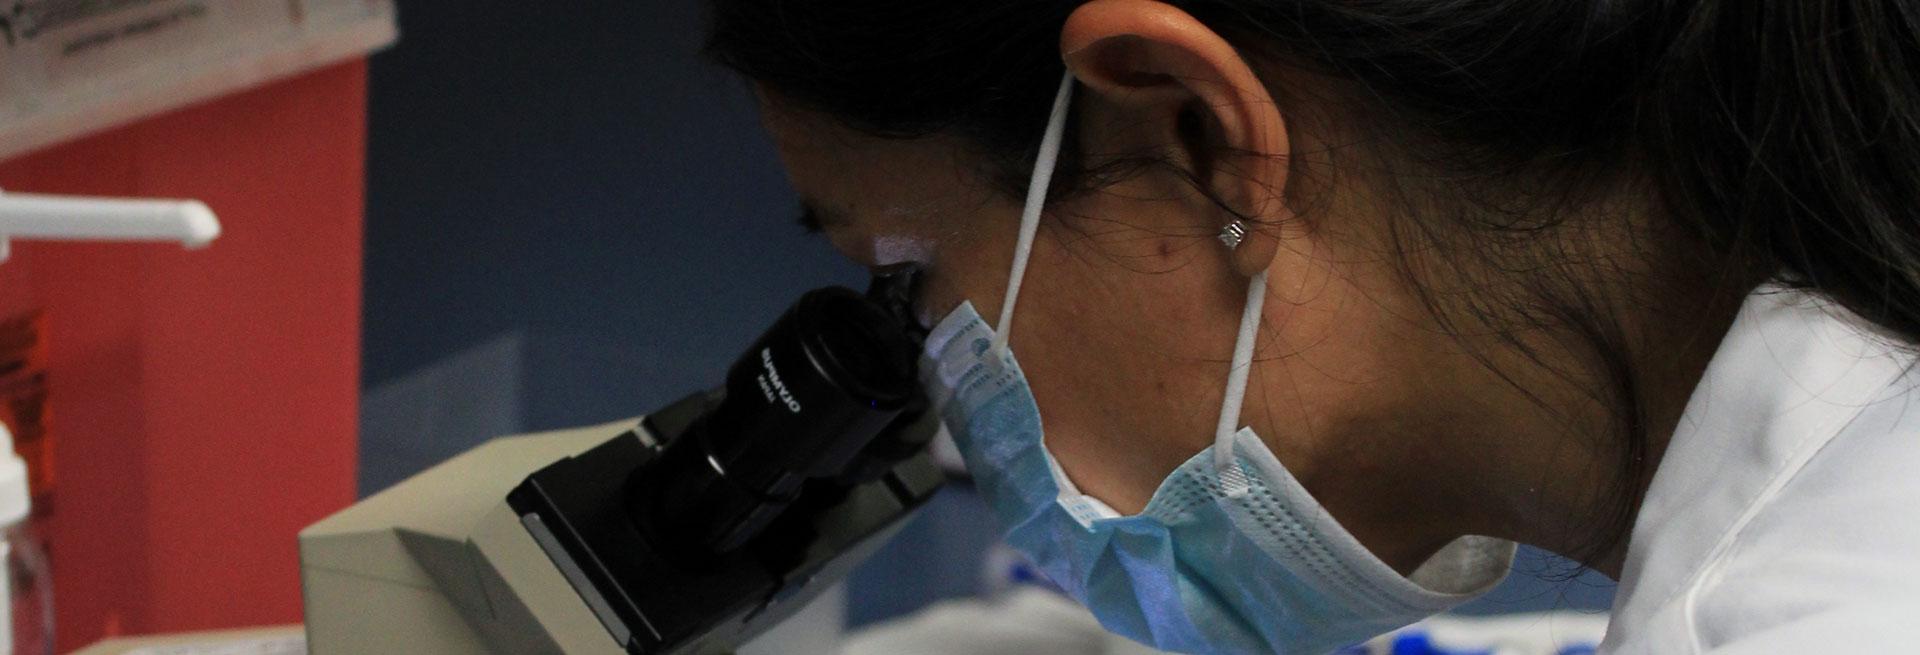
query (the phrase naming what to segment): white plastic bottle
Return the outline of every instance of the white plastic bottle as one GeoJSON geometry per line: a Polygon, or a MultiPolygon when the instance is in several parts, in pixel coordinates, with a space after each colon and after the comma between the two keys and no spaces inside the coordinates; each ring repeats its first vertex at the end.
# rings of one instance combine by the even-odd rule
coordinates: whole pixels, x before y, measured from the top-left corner
{"type": "Polygon", "coordinates": [[[27,529],[31,505],[25,461],[14,451],[11,432],[0,423],[0,536],[0,557],[5,563],[0,572],[0,614],[8,619],[0,625],[0,655],[50,655],[54,652],[51,577],[45,554],[27,529]]]}

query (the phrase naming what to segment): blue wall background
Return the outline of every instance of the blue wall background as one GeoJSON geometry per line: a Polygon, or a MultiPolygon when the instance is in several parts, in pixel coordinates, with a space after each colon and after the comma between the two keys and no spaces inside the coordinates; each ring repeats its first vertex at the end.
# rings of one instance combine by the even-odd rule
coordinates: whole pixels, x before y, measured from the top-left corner
{"type": "MultiPolygon", "coordinates": [[[[794,226],[795,205],[770,145],[761,134],[745,85],[697,58],[701,20],[698,1],[611,2],[516,3],[510,12],[449,0],[401,1],[402,42],[372,59],[364,382],[373,391],[478,346],[517,348],[521,428],[539,429],[626,417],[716,381],[727,362],[804,289],[831,283],[860,284],[864,276],[794,226]]],[[[365,471],[366,489],[382,487],[426,462],[380,460],[372,450],[365,471]]],[[[376,433],[369,448],[385,447],[376,433]]]]}
{"type": "MultiPolygon", "coordinates": [[[[476,3],[454,0],[400,0],[401,44],[373,57],[371,77],[361,491],[368,494],[496,435],[601,422],[636,415],[719,381],[728,362],[805,289],[832,284],[862,286],[865,274],[795,227],[795,202],[742,83],[698,57],[703,22],[699,0],[476,3]]],[[[899,540],[854,576],[849,619],[857,624],[905,612],[941,597],[979,591],[981,557],[992,543],[993,527],[975,498],[959,490],[944,495],[899,540]]],[[[1568,580],[1521,575],[1474,611],[1510,611],[1557,606],[1606,607],[1612,587],[1597,575],[1568,580]]],[[[1530,570],[1565,573],[1564,564],[1532,554],[1530,570]]]]}

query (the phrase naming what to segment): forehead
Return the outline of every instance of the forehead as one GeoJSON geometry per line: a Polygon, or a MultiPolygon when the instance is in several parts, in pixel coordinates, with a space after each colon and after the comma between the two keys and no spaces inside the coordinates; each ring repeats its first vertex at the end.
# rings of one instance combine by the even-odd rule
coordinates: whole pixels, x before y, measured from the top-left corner
{"type": "Polygon", "coordinates": [[[935,135],[910,139],[886,138],[860,132],[827,115],[796,106],[769,92],[760,92],[762,122],[773,139],[796,191],[830,218],[876,226],[901,221],[928,222],[951,218],[953,213],[973,210],[992,201],[996,191],[982,177],[976,158],[955,136],[935,135]]]}

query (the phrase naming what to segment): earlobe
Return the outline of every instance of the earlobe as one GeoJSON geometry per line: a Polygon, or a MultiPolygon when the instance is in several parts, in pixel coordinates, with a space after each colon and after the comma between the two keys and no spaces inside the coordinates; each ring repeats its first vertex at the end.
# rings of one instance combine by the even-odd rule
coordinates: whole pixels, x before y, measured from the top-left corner
{"type": "Polygon", "coordinates": [[[1230,259],[1236,272],[1249,278],[1270,268],[1278,253],[1279,239],[1274,233],[1276,229],[1251,224],[1246,227],[1247,233],[1239,245],[1233,247],[1230,259]]]}
{"type": "Polygon", "coordinates": [[[1268,268],[1277,249],[1277,239],[1268,227],[1289,219],[1283,198],[1287,182],[1289,144],[1284,119],[1264,83],[1234,47],[1200,21],[1176,7],[1152,0],[1093,0],[1077,8],[1063,28],[1061,47],[1066,64],[1087,92],[1108,101],[1152,114],[1169,125],[1181,124],[1183,112],[1199,111],[1216,132],[1202,145],[1235,158],[1230,166],[1197,164],[1195,171],[1232,212],[1222,212],[1220,229],[1236,218],[1246,219],[1247,233],[1230,255],[1235,269],[1248,277],[1268,268]]]}

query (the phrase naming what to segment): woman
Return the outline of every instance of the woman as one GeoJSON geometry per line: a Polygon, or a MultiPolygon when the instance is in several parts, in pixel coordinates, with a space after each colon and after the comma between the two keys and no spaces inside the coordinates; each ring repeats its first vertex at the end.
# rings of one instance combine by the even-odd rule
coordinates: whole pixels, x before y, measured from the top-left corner
{"type": "Polygon", "coordinates": [[[1878,651],[1920,636],[1920,428],[1911,368],[1920,333],[1920,42],[1920,4],[1909,0],[1571,0],[1564,2],[1261,0],[715,0],[714,55],[755,82],[765,117],[813,226],[848,256],[874,269],[919,268],[919,315],[932,330],[923,366],[948,426],[1015,545],[1112,630],[1160,648],[1191,652],[1319,652],[1390,630],[1478,595],[1501,578],[1517,541],[1561,552],[1622,582],[1606,649],[1612,652],[1832,652],[1850,644],[1878,651]]]}

